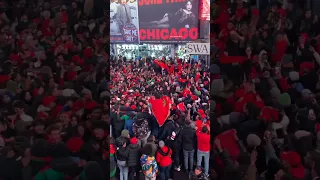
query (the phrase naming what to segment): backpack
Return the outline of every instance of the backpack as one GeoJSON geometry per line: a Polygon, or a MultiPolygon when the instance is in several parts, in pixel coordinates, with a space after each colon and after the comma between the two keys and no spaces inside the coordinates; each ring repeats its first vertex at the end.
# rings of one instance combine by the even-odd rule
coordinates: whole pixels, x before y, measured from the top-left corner
{"type": "Polygon", "coordinates": [[[174,123],[175,127],[175,130],[172,132],[175,132],[176,136],[175,134],[175,141],[183,128],[183,126],[180,126],[176,123],[174,123]]]}

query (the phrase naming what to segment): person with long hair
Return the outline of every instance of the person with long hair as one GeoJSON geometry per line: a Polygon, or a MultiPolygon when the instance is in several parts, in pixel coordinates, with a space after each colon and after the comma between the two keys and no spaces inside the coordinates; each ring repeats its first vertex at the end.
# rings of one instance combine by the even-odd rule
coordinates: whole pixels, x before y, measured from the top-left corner
{"type": "Polygon", "coordinates": [[[193,7],[192,2],[193,1],[189,0],[185,5],[185,7],[180,9],[174,13],[165,13],[165,14],[162,19],[161,19],[157,21],[153,21],[146,23],[141,22],[141,24],[147,24],[147,25],[152,27],[153,28],[165,28],[174,27],[172,26],[179,28],[188,28],[188,29],[196,26],[197,24],[197,19],[195,14],[192,10],[193,7]]]}

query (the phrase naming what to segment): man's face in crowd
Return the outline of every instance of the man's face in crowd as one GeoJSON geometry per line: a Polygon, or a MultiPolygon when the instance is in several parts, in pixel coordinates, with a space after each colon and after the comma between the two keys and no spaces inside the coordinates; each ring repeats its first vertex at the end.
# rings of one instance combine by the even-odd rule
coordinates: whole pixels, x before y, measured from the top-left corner
{"type": "Polygon", "coordinates": [[[105,133],[103,129],[94,129],[93,134],[94,132],[95,137],[98,139],[102,139],[104,137],[105,133]]]}
{"type": "Polygon", "coordinates": [[[307,19],[311,17],[312,15],[311,11],[307,11],[305,14],[305,16],[307,19]]]}
{"type": "Polygon", "coordinates": [[[227,29],[230,30],[233,28],[233,25],[230,21],[227,25],[227,29]]]}
{"type": "Polygon", "coordinates": [[[63,56],[61,54],[60,57],[59,55],[57,59],[59,63],[62,63],[64,60],[63,56]]]}
{"type": "Polygon", "coordinates": [[[103,114],[101,118],[103,120],[101,121],[109,122],[109,115],[107,114],[103,114]]]}
{"type": "Polygon", "coordinates": [[[80,136],[83,136],[85,132],[85,130],[83,126],[78,126],[77,131],[80,136]]]}
{"type": "Polygon", "coordinates": [[[61,114],[60,116],[60,120],[65,124],[68,124],[70,121],[69,115],[64,113],[65,114],[61,114]]]}
{"type": "Polygon", "coordinates": [[[197,176],[201,174],[202,171],[198,169],[195,169],[195,173],[197,176]]]}
{"type": "Polygon", "coordinates": [[[91,119],[94,120],[100,120],[101,118],[101,110],[94,110],[91,114],[91,119]]]}
{"type": "Polygon", "coordinates": [[[77,5],[74,1],[72,4],[72,8],[76,9],[77,7],[77,5]]]}
{"type": "Polygon", "coordinates": [[[34,130],[36,134],[43,134],[44,132],[44,125],[38,125],[34,127],[34,130]]]}
{"type": "Polygon", "coordinates": [[[14,110],[16,114],[20,115],[21,114],[24,112],[23,108],[15,108],[14,110]]]}
{"type": "Polygon", "coordinates": [[[61,138],[61,131],[59,130],[54,130],[50,133],[49,137],[54,140],[57,141],[59,141],[61,138]]]}
{"type": "Polygon", "coordinates": [[[8,103],[9,103],[11,99],[8,95],[4,95],[3,98],[3,102],[8,103]]]}

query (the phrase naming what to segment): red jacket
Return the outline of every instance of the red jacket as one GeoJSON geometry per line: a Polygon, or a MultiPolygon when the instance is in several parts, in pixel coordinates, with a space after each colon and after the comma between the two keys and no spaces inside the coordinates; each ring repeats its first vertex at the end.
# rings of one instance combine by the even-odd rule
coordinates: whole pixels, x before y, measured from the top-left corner
{"type": "Polygon", "coordinates": [[[173,163],[172,162],[171,156],[172,154],[172,150],[166,146],[164,146],[164,147],[158,150],[156,156],[156,160],[159,165],[159,166],[164,167],[168,166],[173,163]]]}
{"type": "Polygon", "coordinates": [[[208,134],[204,133],[199,130],[196,133],[197,137],[197,141],[198,149],[201,151],[207,152],[210,151],[210,134],[208,134]]]}

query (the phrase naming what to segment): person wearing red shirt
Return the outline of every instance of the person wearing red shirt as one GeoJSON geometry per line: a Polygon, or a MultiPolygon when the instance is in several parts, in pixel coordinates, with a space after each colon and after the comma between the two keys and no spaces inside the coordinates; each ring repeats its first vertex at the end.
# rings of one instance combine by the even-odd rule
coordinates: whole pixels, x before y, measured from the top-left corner
{"type": "Polygon", "coordinates": [[[172,150],[167,146],[165,144],[163,141],[160,141],[159,144],[159,149],[156,155],[156,160],[159,165],[160,175],[160,180],[166,180],[170,178],[170,172],[172,165],[172,157],[171,159],[172,154],[172,150]]]}
{"type": "Polygon", "coordinates": [[[197,143],[198,150],[197,153],[197,166],[201,166],[202,162],[202,158],[204,158],[204,164],[205,174],[208,175],[209,167],[210,149],[210,131],[208,126],[203,126],[200,131],[198,128],[196,133],[198,145],[197,143]]]}

